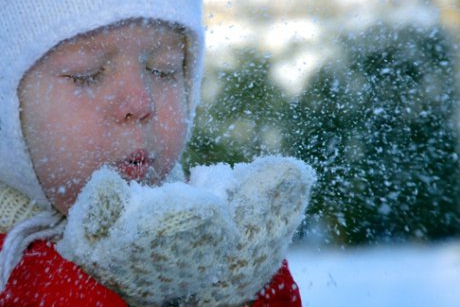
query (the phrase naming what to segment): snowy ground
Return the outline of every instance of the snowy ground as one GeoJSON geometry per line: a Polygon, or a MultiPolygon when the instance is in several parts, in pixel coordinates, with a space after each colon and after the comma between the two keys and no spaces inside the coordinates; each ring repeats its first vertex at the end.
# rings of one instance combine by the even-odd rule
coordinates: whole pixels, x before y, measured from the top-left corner
{"type": "Polygon", "coordinates": [[[314,248],[297,245],[292,247],[288,257],[292,273],[300,287],[304,307],[339,307],[343,306],[362,307],[456,307],[460,306],[460,242],[449,243],[430,246],[407,246],[360,249],[335,250],[314,248]]]}

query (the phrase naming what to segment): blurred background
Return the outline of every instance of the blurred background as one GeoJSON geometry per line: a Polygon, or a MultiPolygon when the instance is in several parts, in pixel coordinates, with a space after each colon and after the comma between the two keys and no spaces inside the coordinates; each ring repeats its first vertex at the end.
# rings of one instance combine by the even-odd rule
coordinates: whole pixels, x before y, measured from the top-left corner
{"type": "Polygon", "coordinates": [[[207,164],[224,161],[231,164],[251,160],[258,155],[275,154],[295,156],[312,165],[318,173],[318,180],[303,224],[294,240],[317,246],[355,247],[393,243],[433,243],[460,238],[460,131],[459,84],[460,0],[417,1],[413,0],[386,1],[380,0],[291,0],[281,1],[259,0],[205,0],[205,18],[207,41],[206,67],[201,106],[198,110],[193,137],[184,157],[186,169],[198,164],[207,164]]]}
{"type": "Polygon", "coordinates": [[[250,162],[255,156],[270,154],[293,155],[312,165],[318,173],[318,180],[304,221],[295,237],[287,258],[300,289],[304,307],[389,307],[455,307],[460,306],[460,155],[460,0],[284,0],[204,0],[207,43],[206,66],[201,105],[198,111],[193,138],[184,156],[186,169],[198,164],[250,162]]]}

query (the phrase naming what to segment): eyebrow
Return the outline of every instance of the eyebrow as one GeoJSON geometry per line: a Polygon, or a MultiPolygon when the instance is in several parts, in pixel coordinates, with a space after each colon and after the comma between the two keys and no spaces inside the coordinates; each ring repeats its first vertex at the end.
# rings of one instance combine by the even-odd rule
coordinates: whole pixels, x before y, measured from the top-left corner
{"type": "MultiPolygon", "coordinates": [[[[100,57],[106,58],[110,55],[119,52],[112,50],[106,52],[107,44],[98,41],[92,36],[87,38],[83,37],[76,37],[69,41],[67,41],[69,49],[65,51],[71,53],[101,52],[105,55],[100,57]]],[[[185,38],[180,37],[171,41],[178,44],[172,44],[169,40],[166,44],[158,43],[152,44],[145,48],[144,49],[148,50],[149,54],[155,55],[165,53],[177,53],[177,54],[185,52],[186,44],[185,38]],[[178,46],[171,48],[171,45],[176,45],[178,46]]],[[[60,44],[52,49],[59,51],[60,47],[65,44],[60,44]]],[[[65,43],[66,41],[62,42],[65,43]]]]}
{"type": "MultiPolygon", "coordinates": [[[[111,44],[96,38],[99,35],[103,35],[107,31],[118,28],[108,26],[84,33],[68,39],[61,42],[49,51],[49,53],[57,52],[56,56],[60,65],[65,61],[67,66],[75,66],[75,69],[78,69],[78,60],[70,65],[64,57],[74,54],[81,57],[81,61],[87,61],[84,57],[88,54],[89,60],[95,64],[93,65],[99,65],[111,58],[120,51],[115,48],[111,48],[111,44]]],[[[171,35],[161,36],[166,38],[166,43],[159,43],[158,41],[149,45],[145,50],[151,56],[156,56],[166,54],[170,54],[174,57],[176,55],[184,55],[184,62],[186,55],[187,37],[180,28],[168,28],[165,30],[170,31],[175,35],[171,35]],[[173,45],[177,47],[170,47],[173,45]]]]}
{"type": "Polygon", "coordinates": [[[115,51],[103,52],[96,52],[93,48],[91,52],[87,49],[83,50],[79,48],[78,50],[66,50],[63,52],[57,52],[54,56],[54,61],[58,69],[63,68],[70,71],[75,69],[79,69],[86,68],[88,65],[93,66],[99,66],[108,61],[112,57],[117,53],[115,51]],[[76,56],[75,61],[69,61],[69,56],[76,56]]]}

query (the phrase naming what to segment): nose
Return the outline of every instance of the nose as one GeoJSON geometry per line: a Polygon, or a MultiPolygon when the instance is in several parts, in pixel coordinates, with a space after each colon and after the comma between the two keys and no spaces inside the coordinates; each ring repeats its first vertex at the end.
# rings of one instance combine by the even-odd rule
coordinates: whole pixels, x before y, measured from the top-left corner
{"type": "Polygon", "coordinates": [[[144,89],[140,89],[134,90],[133,89],[124,92],[121,99],[116,111],[115,117],[118,122],[134,121],[143,122],[147,121],[152,118],[154,110],[151,95],[144,89]]]}
{"type": "Polygon", "coordinates": [[[131,69],[125,70],[120,73],[119,82],[116,83],[117,88],[115,89],[117,98],[117,103],[114,112],[114,116],[117,122],[145,122],[149,120],[153,117],[154,111],[153,97],[152,89],[147,86],[144,81],[142,75],[142,71],[139,69],[131,69]]]}

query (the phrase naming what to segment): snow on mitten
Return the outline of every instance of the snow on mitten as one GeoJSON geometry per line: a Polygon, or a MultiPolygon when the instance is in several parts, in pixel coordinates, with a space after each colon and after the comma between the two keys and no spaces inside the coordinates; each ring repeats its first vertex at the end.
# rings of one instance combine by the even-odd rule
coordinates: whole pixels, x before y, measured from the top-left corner
{"type": "Polygon", "coordinates": [[[201,300],[202,306],[234,306],[255,298],[258,291],[262,290],[279,268],[282,261],[286,256],[288,246],[296,229],[302,221],[304,212],[308,203],[311,188],[315,180],[315,174],[312,168],[301,161],[293,158],[273,157],[257,158],[253,163],[247,164],[243,163],[234,165],[233,171],[229,166],[221,164],[209,167],[202,166],[191,170],[190,184],[213,192],[228,201],[229,208],[239,231],[236,248],[228,250],[225,256],[225,271],[218,283],[214,283],[197,295],[201,300]],[[214,304],[202,304],[214,301],[214,304]]]}
{"type": "Polygon", "coordinates": [[[201,189],[194,188],[182,182],[167,183],[160,187],[150,187],[142,186],[135,182],[126,183],[114,170],[103,168],[95,173],[79,195],[76,202],[69,212],[68,221],[62,240],[57,243],[57,250],[66,258],[81,266],[84,270],[105,285],[118,293],[132,306],[166,306],[173,301],[187,301],[186,306],[194,306],[195,294],[221,279],[221,266],[225,263],[224,252],[235,248],[237,231],[224,201],[213,194],[201,189]]]}

